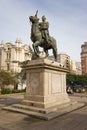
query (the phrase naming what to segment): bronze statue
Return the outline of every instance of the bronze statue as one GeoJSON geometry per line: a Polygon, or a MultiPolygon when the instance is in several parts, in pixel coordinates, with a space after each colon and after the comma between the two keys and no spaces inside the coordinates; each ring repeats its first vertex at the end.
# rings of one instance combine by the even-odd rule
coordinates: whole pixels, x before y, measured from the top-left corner
{"type": "Polygon", "coordinates": [[[42,22],[39,23],[41,34],[42,32],[42,37],[47,43],[49,40],[49,29],[48,31],[49,27],[49,23],[47,22],[46,21],[46,17],[44,16],[42,16],[42,22]]]}
{"type": "Polygon", "coordinates": [[[42,16],[42,21],[43,22],[39,23],[39,18],[37,16],[38,10],[34,16],[30,16],[29,18],[31,23],[32,23],[31,28],[31,39],[33,43],[32,45],[34,50],[35,55],[36,55],[38,58],[40,54],[39,47],[39,46],[43,48],[45,53],[46,53],[46,58],[48,55],[48,50],[51,49],[53,50],[53,54],[56,61],[57,59],[57,48],[56,41],[53,37],[49,36],[49,30],[48,32],[49,24],[50,23],[46,22],[46,20],[45,16],[42,16]]]}

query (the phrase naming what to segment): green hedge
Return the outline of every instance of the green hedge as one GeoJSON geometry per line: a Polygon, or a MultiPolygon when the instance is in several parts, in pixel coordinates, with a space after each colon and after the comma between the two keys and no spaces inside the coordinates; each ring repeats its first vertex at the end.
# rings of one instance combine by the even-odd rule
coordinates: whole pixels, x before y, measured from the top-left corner
{"type": "Polygon", "coordinates": [[[67,74],[66,77],[67,84],[77,83],[81,83],[86,86],[87,86],[87,75],[77,75],[71,74],[67,74]]]}
{"type": "Polygon", "coordinates": [[[21,93],[26,91],[26,89],[20,90],[12,90],[4,88],[2,88],[1,93],[2,94],[10,94],[17,93],[21,93]]]}

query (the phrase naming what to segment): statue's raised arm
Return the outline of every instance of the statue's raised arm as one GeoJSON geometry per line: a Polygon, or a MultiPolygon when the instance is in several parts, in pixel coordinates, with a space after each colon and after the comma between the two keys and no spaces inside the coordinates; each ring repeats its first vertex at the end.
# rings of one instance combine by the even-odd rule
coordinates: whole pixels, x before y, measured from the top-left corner
{"type": "Polygon", "coordinates": [[[38,11],[37,9],[35,16],[37,17],[38,11]]]}

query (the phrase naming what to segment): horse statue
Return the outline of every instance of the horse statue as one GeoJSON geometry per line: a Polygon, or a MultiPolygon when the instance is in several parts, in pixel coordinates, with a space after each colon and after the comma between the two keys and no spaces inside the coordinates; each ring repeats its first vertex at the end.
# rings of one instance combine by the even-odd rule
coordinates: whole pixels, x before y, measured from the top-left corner
{"type": "Polygon", "coordinates": [[[48,37],[50,37],[49,40],[50,41],[46,41],[42,36],[42,35],[39,25],[39,18],[37,16],[37,12],[34,16],[30,16],[29,19],[31,23],[31,41],[33,42],[32,47],[33,45],[34,52],[37,57],[41,57],[40,56],[39,46],[42,47],[46,55],[47,58],[48,56],[48,50],[51,49],[53,50],[53,54],[56,62],[57,60],[57,49],[56,40],[52,37],[50,36],[48,37]]]}

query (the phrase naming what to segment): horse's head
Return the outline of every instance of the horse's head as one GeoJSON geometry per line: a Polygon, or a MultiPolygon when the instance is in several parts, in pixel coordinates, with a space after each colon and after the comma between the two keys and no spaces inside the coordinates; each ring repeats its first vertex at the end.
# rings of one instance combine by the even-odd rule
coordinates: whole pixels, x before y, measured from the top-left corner
{"type": "Polygon", "coordinates": [[[41,33],[39,29],[39,19],[36,15],[34,16],[30,16],[29,19],[32,24],[31,27],[31,40],[34,42],[38,41],[36,40],[41,41],[41,37],[42,39],[41,34],[41,33]]]}
{"type": "Polygon", "coordinates": [[[29,16],[30,22],[35,23],[37,23],[39,20],[40,19],[36,17],[38,16],[31,16],[30,17],[29,16]]]}

